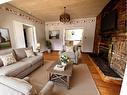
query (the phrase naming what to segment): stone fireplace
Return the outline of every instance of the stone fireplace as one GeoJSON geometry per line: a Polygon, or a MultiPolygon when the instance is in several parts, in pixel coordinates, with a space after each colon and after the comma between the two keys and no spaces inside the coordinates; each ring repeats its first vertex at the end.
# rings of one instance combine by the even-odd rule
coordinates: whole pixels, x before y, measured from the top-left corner
{"type": "Polygon", "coordinates": [[[113,70],[123,78],[125,69],[127,62],[127,36],[123,35],[125,36],[113,37],[112,40],[112,46],[113,46],[112,50],[112,54],[110,66],[113,70]]]}
{"type": "MultiPolygon", "coordinates": [[[[127,31],[126,24],[127,26],[126,19],[126,5],[125,0],[111,0],[107,5],[97,17],[96,22],[96,29],[95,36],[94,49],[94,53],[100,56],[95,58],[95,56],[93,56],[93,59],[96,59],[96,63],[98,62],[98,68],[101,64],[102,69],[101,72],[104,68],[104,72],[106,67],[105,64],[109,64],[107,66],[108,69],[106,71],[110,73],[109,74],[110,76],[111,72],[109,72],[109,68],[110,69],[116,72],[120,77],[123,77],[124,75],[125,66],[127,62],[127,31]],[[106,30],[108,31],[104,32],[101,31],[102,19],[103,21],[102,17],[109,12],[114,10],[117,10],[118,14],[117,23],[117,29],[115,30],[106,30]],[[105,59],[108,59],[108,62],[105,62],[105,59]],[[101,58],[101,61],[98,61],[98,58],[100,60],[101,58]],[[105,68],[102,67],[104,67],[105,65],[105,68]],[[112,46],[109,46],[110,45],[112,46]]],[[[114,77],[113,75],[113,79],[116,79],[114,77]]]]}
{"type": "Polygon", "coordinates": [[[104,37],[102,38],[100,44],[99,42],[99,46],[98,49],[99,47],[99,51],[98,55],[100,59],[101,58],[103,60],[103,64],[109,66],[109,68],[110,68],[114,71],[122,78],[123,78],[125,69],[127,62],[127,35],[125,34],[123,35],[118,35],[113,37],[109,36],[111,37],[104,37]],[[106,40],[109,39],[111,40],[106,40]]]}

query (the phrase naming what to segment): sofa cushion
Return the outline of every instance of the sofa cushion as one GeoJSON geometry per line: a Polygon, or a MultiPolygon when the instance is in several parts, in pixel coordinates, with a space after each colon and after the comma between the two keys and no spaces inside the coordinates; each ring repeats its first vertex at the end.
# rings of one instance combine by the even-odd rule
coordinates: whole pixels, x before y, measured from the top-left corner
{"type": "Polygon", "coordinates": [[[15,76],[20,73],[24,71],[26,69],[30,67],[32,65],[30,63],[22,62],[17,62],[11,65],[0,67],[0,75],[14,76],[15,76]]]}
{"type": "Polygon", "coordinates": [[[42,56],[33,56],[35,57],[25,58],[20,61],[24,62],[29,63],[32,65],[36,64],[37,62],[42,61],[42,56]]]}
{"type": "MultiPolygon", "coordinates": [[[[6,55],[4,54],[14,53],[13,49],[4,49],[6,50],[1,50],[0,53],[0,55],[6,55]]],[[[3,63],[1,59],[0,60],[0,67],[3,66],[3,63]]]]}
{"type": "Polygon", "coordinates": [[[26,81],[25,80],[12,77],[2,76],[0,76],[0,83],[1,83],[9,87],[11,87],[11,88],[16,90],[24,94],[25,95],[31,95],[32,89],[32,85],[30,84],[26,81]]]}
{"type": "Polygon", "coordinates": [[[0,58],[2,61],[4,65],[5,66],[15,63],[16,61],[15,57],[14,57],[13,53],[11,53],[9,54],[1,55],[0,58]]]}
{"type": "Polygon", "coordinates": [[[18,49],[14,49],[16,56],[16,58],[18,61],[26,57],[26,54],[24,50],[26,48],[20,48],[18,49]]]}
{"type": "Polygon", "coordinates": [[[8,54],[13,52],[13,49],[4,49],[6,50],[1,50],[0,53],[0,55],[3,55],[8,54]]]}

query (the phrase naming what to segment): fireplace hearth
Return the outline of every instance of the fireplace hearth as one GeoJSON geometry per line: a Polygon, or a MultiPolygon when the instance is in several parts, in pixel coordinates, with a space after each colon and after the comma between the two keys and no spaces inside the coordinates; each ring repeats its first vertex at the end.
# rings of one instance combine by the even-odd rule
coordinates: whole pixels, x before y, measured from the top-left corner
{"type": "Polygon", "coordinates": [[[122,78],[115,72],[114,71],[111,67],[110,69],[109,63],[110,64],[107,59],[105,59],[107,60],[103,59],[103,57],[99,55],[99,56],[95,54],[91,53],[88,55],[91,57],[94,62],[99,68],[103,73],[105,75],[111,77],[118,78],[122,78]]]}

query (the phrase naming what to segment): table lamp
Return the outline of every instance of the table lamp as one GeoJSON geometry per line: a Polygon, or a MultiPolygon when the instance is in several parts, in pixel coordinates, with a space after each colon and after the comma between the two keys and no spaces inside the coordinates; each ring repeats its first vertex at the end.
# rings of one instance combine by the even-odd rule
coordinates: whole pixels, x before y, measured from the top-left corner
{"type": "Polygon", "coordinates": [[[40,43],[37,43],[37,48],[36,49],[39,53],[40,51],[40,43]]]}

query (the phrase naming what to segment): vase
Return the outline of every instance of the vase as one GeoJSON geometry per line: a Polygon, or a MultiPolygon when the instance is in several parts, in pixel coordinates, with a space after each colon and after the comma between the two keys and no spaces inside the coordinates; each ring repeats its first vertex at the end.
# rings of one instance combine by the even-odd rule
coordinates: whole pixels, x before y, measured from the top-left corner
{"type": "Polygon", "coordinates": [[[47,49],[48,53],[51,53],[51,49],[47,49]]]}

